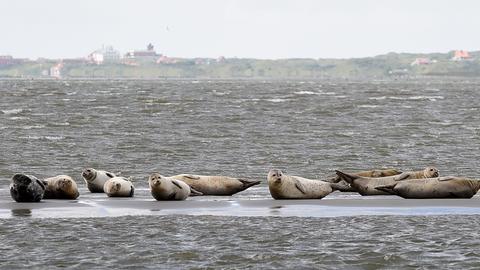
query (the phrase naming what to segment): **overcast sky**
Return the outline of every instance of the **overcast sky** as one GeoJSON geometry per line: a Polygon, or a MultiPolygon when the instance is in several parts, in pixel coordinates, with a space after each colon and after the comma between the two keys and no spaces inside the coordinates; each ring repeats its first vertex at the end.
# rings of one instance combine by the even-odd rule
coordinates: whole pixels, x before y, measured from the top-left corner
{"type": "Polygon", "coordinates": [[[480,1],[406,0],[333,0],[329,1],[313,0],[238,0],[167,0],[163,1],[133,0],[0,0],[0,55],[7,54],[17,57],[35,58],[39,57],[64,58],[84,56],[103,45],[112,45],[123,53],[135,49],[143,49],[151,41],[159,53],[177,57],[216,57],[220,56],[258,58],[342,58],[371,56],[392,52],[445,52],[456,49],[480,50],[480,1]]]}

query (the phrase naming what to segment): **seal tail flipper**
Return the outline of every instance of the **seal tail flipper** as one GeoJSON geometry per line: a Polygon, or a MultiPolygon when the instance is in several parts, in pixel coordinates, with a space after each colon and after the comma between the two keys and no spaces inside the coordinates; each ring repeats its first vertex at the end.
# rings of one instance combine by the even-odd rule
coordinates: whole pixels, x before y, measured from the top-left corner
{"type": "Polygon", "coordinates": [[[337,190],[341,192],[356,192],[357,190],[349,185],[340,182],[338,183],[330,183],[330,185],[334,191],[337,190]]]}
{"type": "Polygon", "coordinates": [[[398,183],[393,183],[395,184],[381,186],[375,187],[375,189],[394,195],[396,195],[396,191],[395,193],[394,188],[397,184],[398,183]]]}
{"type": "Polygon", "coordinates": [[[131,188],[130,192],[129,197],[133,197],[134,195],[134,188],[132,185],[131,188]]]}
{"type": "Polygon", "coordinates": [[[198,191],[191,187],[190,188],[190,196],[203,196],[204,194],[202,192],[198,191]]]}
{"type": "Polygon", "coordinates": [[[340,178],[341,179],[345,180],[347,183],[352,184],[355,179],[360,178],[359,176],[342,172],[337,170],[335,170],[336,173],[340,178]]]}
{"type": "Polygon", "coordinates": [[[249,188],[249,187],[257,185],[261,183],[261,181],[256,180],[252,180],[238,179],[243,185],[244,188],[249,188]]]}

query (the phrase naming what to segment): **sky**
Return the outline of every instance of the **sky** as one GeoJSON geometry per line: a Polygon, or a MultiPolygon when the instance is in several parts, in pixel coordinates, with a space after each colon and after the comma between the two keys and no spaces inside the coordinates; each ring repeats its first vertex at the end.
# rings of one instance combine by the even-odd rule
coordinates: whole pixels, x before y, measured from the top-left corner
{"type": "Polygon", "coordinates": [[[433,52],[446,52],[457,49],[480,50],[480,1],[470,0],[445,1],[441,0],[243,0],[160,0],[0,0],[0,55],[10,55],[20,58],[66,58],[83,57],[104,45],[111,45],[122,53],[145,48],[148,43],[152,43],[158,53],[173,57],[230,57],[272,59],[289,58],[340,58],[365,57],[394,52],[428,53],[433,52]]]}

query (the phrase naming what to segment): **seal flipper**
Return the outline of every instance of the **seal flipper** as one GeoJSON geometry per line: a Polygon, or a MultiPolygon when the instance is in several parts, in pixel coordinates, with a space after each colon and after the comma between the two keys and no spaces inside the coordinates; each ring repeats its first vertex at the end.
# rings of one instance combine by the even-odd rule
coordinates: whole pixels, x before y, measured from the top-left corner
{"type": "Polygon", "coordinates": [[[403,173],[397,176],[399,177],[398,178],[394,180],[396,181],[400,181],[409,179],[410,175],[409,173],[403,173]]]}
{"type": "Polygon", "coordinates": [[[106,175],[110,178],[116,177],[111,173],[107,172],[106,172],[106,175]]]}
{"type": "Polygon", "coordinates": [[[175,180],[172,180],[171,182],[180,189],[183,189],[181,185],[175,180]]]}
{"type": "Polygon", "coordinates": [[[448,181],[453,180],[456,178],[452,176],[446,176],[444,177],[440,177],[439,176],[438,181],[448,181]]]}
{"type": "Polygon", "coordinates": [[[245,188],[245,189],[255,185],[257,185],[261,183],[261,181],[249,180],[242,179],[238,179],[243,185],[245,188]]]}
{"type": "Polygon", "coordinates": [[[352,184],[354,180],[359,178],[361,177],[353,174],[350,174],[346,173],[336,170],[335,169],[336,174],[342,179],[346,181],[347,183],[352,184]]]}
{"type": "Polygon", "coordinates": [[[134,195],[134,188],[132,185],[131,188],[130,192],[129,197],[133,197],[134,195]]]}
{"type": "Polygon", "coordinates": [[[301,182],[297,179],[295,179],[295,186],[302,194],[306,194],[306,192],[305,188],[301,182]]]}
{"type": "Polygon", "coordinates": [[[202,192],[198,191],[191,187],[190,188],[190,196],[203,196],[204,194],[202,192]]]}
{"type": "Polygon", "coordinates": [[[194,180],[198,180],[201,178],[199,176],[189,175],[183,175],[183,177],[194,180]]]}
{"type": "Polygon", "coordinates": [[[331,188],[335,191],[336,190],[343,192],[354,192],[358,191],[354,188],[346,184],[342,184],[341,182],[337,183],[330,183],[331,188]]]}
{"type": "Polygon", "coordinates": [[[175,200],[176,192],[174,192],[170,194],[169,193],[168,200],[175,200]]]}
{"type": "Polygon", "coordinates": [[[378,186],[374,188],[376,189],[393,195],[397,195],[398,194],[394,191],[394,187],[398,184],[396,183],[390,185],[378,186]]]}

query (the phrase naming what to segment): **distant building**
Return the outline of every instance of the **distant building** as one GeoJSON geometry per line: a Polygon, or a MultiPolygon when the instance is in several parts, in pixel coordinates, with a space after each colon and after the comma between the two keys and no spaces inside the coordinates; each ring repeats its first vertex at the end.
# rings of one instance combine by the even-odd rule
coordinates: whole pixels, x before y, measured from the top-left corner
{"type": "Polygon", "coordinates": [[[438,61],[436,60],[432,60],[428,58],[416,58],[411,64],[411,66],[424,65],[429,65],[433,63],[435,63],[438,61]]]}
{"type": "Polygon", "coordinates": [[[456,61],[471,60],[472,58],[469,53],[468,51],[461,50],[457,50],[454,52],[454,56],[452,57],[452,61],[456,61]]]}
{"type": "Polygon", "coordinates": [[[24,59],[18,59],[11,57],[13,56],[7,55],[0,55],[0,67],[8,66],[18,64],[24,61],[24,59]]]}
{"type": "Polygon", "coordinates": [[[216,60],[218,63],[222,63],[226,61],[226,58],[223,56],[221,56],[216,59],[216,60]]]}
{"type": "Polygon", "coordinates": [[[64,65],[63,66],[63,62],[62,62],[57,63],[57,64],[50,68],[50,77],[59,78],[61,78],[62,74],[62,70],[64,65]]]}
{"type": "Polygon", "coordinates": [[[88,55],[87,59],[88,58],[89,62],[99,65],[107,63],[115,63],[120,61],[120,53],[111,46],[105,46],[95,51],[88,55]]]}
{"type": "Polygon", "coordinates": [[[151,43],[147,45],[147,50],[137,50],[131,51],[125,54],[125,61],[128,61],[128,59],[139,60],[137,61],[146,62],[151,62],[155,63],[161,55],[162,54],[157,54],[155,50],[154,51],[154,47],[151,43]]]}
{"type": "Polygon", "coordinates": [[[164,55],[163,55],[159,57],[156,62],[158,64],[173,64],[177,63],[177,59],[168,57],[164,55]]]}

